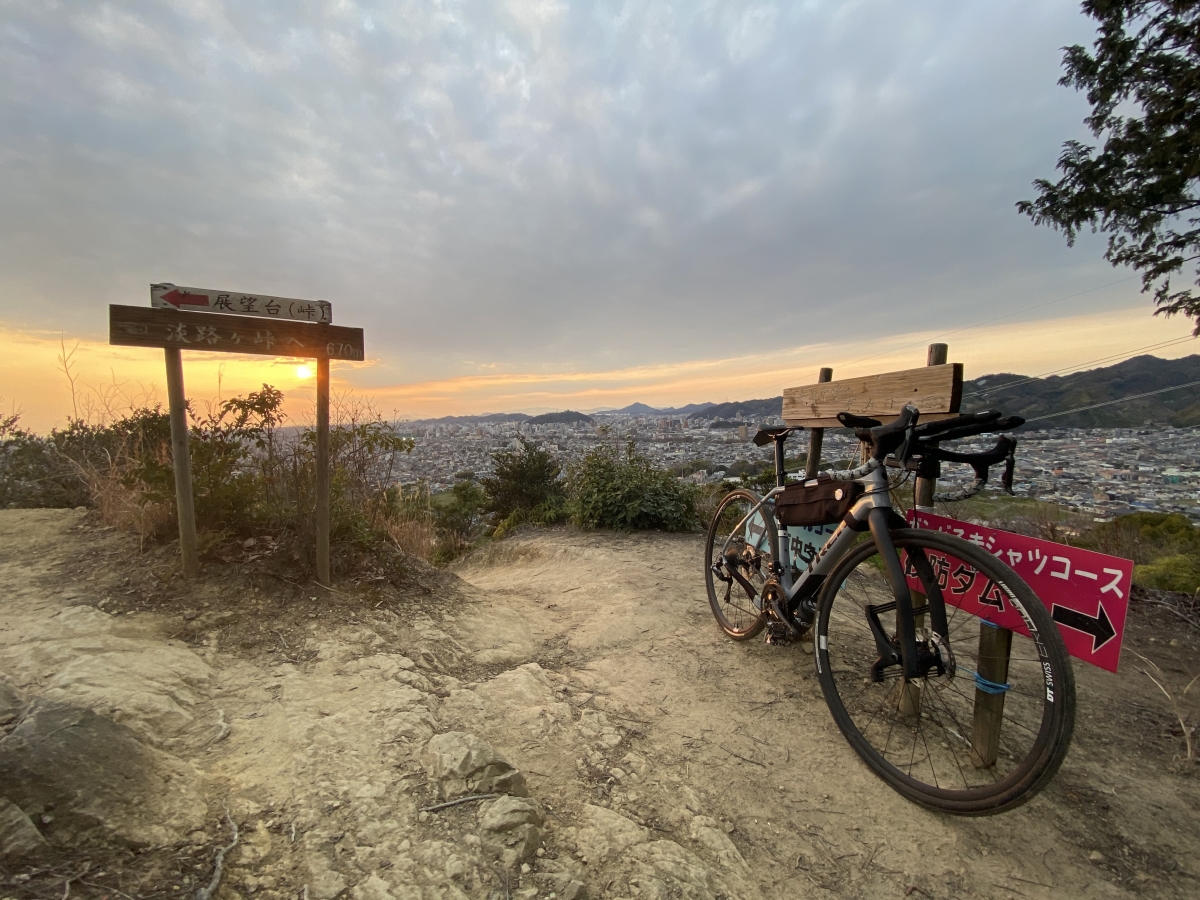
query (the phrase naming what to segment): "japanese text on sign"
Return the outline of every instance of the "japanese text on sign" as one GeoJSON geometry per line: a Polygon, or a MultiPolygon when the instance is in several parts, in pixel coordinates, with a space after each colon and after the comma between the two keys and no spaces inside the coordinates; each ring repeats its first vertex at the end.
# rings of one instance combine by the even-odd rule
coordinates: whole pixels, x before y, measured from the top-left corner
{"type": "MultiPolygon", "coordinates": [[[[908,511],[908,519],[914,526],[954,535],[968,541],[1004,562],[1026,581],[1050,611],[1071,654],[1094,665],[1115,672],[1118,664],[1131,584],[1133,562],[1116,557],[971,524],[930,513],[908,511]]],[[[930,561],[947,602],[1008,629],[1026,633],[1019,615],[1009,608],[1003,591],[987,579],[981,584],[976,571],[961,561],[931,555],[930,561]]]]}
{"type": "Polygon", "coordinates": [[[151,285],[151,305],[156,308],[186,311],[212,312],[309,322],[321,324],[332,324],[332,306],[326,301],[312,301],[201,288],[181,287],[168,283],[151,285]]]}

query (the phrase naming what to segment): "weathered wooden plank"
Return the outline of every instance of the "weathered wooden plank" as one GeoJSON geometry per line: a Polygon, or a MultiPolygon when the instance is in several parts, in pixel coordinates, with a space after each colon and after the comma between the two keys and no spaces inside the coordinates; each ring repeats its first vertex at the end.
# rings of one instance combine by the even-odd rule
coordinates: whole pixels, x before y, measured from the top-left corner
{"type": "Polygon", "coordinates": [[[963,371],[961,364],[954,363],[784,389],[783,418],[788,425],[802,427],[841,427],[835,416],[841,411],[886,420],[897,415],[906,403],[911,403],[920,410],[922,421],[935,420],[958,412],[961,400],[963,371]]]}
{"type": "Polygon", "coordinates": [[[232,353],[244,353],[270,356],[364,360],[364,334],[363,329],[277,320],[267,321],[235,315],[208,313],[201,315],[174,310],[110,305],[110,344],[131,346],[232,353]]]}

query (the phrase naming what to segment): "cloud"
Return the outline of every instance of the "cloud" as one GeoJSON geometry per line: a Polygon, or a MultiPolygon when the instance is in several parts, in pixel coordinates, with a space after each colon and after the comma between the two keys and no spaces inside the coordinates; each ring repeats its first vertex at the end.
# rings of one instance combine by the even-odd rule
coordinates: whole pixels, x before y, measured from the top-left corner
{"type": "MultiPolygon", "coordinates": [[[[508,370],[592,372],[772,352],[797,345],[942,328],[1078,291],[1112,278],[1092,240],[1068,251],[1060,237],[1018,218],[1012,207],[1035,177],[1049,174],[1062,140],[1080,135],[1083,99],[1056,86],[1061,45],[1091,38],[1074,0],[897,3],[617,2],[318,2],[186,0],[63,4],[9,0],[0,13],[0,312],[15,327],[103,335],[105,303],[145,303],[148,284],[160,280],[333,301],[339,322],[363,325],[395,382],[438,383],[466,375],[481,359],[508,370]]],[[[1119,308],[1129,299],[1102,295],[1078,303],[1076,310],[1119,308]]]]}

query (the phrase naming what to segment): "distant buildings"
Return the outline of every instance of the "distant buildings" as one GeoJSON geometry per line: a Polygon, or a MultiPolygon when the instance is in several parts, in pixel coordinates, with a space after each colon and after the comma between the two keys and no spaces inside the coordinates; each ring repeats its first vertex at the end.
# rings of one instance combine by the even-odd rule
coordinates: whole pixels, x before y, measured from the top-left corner
{"type": "MultiPolygon", "coordinates": [[[[399,426],[418,440],[411,454],[397,457],[398,482],[426,481],[434,492],[451,487],[456,473],[470,471],[479,476],[491,473],[493,452],[519,446],[518,434],[553,451],[566,465],[581,458],[603,441],[622,447],[632,441],[637,450],[663,468],[704,462],[703,472],[689,471],[688,478],[696,482],[719,479],[719,472],[772,463],[771,447],[759,448],[750,443],[758,426],[783,424],[777,417],[757,424],[734,421],[601,414],[594,425],[580,422],[547,424],[472,422],[399,426]]],[[[1139,510],[1181,512],[1200,523],[1200,429],[1162,427],[1141,429],[1057,429],[1019,433],[1015,489],[1018,495],[1034,496],[1103,518],[1139,510]]],[[[856,455],[857,443],[847,431],[827,430],[823,455],[826,461],[856,455]]],[[[945,488],[968,484],[973,475],[968,468],[944,465],[942,484],[945,488]]],[[[808,446],[805,432],[794,436],[787,447],[790,458],[803,454],[808,446]]],[[[961,444],[962,449],[991,447],[995,438],[986,436],[961,444]]],[[[998,487],[1000,472],[996,468],[991,483],[998,487]]]]}

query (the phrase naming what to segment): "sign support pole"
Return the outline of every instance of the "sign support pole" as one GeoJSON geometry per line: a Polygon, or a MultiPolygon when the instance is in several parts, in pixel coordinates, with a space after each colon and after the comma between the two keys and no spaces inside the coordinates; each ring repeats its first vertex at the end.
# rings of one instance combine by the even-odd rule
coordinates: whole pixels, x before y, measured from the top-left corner
{"type": "MultiPolygon", "coordinates": [[[[918,510],[932,509],[936,483],[936,478],[916,478],[914,490],[915,498],[915,505],[918,510]]],[[[919,688],[914,684],[904,683],[900,700],[900,712],[914,716],[920,714],[921,696],[919,688]]],[[[927,355],[927,366],[945,365],[948,358],[948,345],[940,342],[929,345],[927,355]]],[[[924,593],[913,591],[913,607],[928,605],[924,593]]],[[[917,632],[921,632],[925,628],[924,615],[917,615],[914,622],[917,632]]]]}
{"type": "MultiPolygon", "coordinates": [[[[810,438],[809,447],[805,470],[805,480],[810,480],[816,477],[819,471],[820,459],[822,450],[824,429],[815,427],[810,430],[810,438]]],[[[819,372],[818,383],[826,383],[832,381],[832,368],[821,368],[819,372]]]]}
{"type": "Polygon", "coordinates": [[[182,569],[185,578],[193,578],[198,575],[199,567],[188,436],[188,429],[181,352],[178,348],[168,347],[164,349],[165,355],[173,465],[175,483],[182,569]]]}
{"type": "Polygon", "coordinates": [[[330,473],[329,398],[330,360],[324,356],[317,359],[316,450],[316,561],[317,579],[320,584],[330,587],[330,509],[329,505],[330,473]]]}

